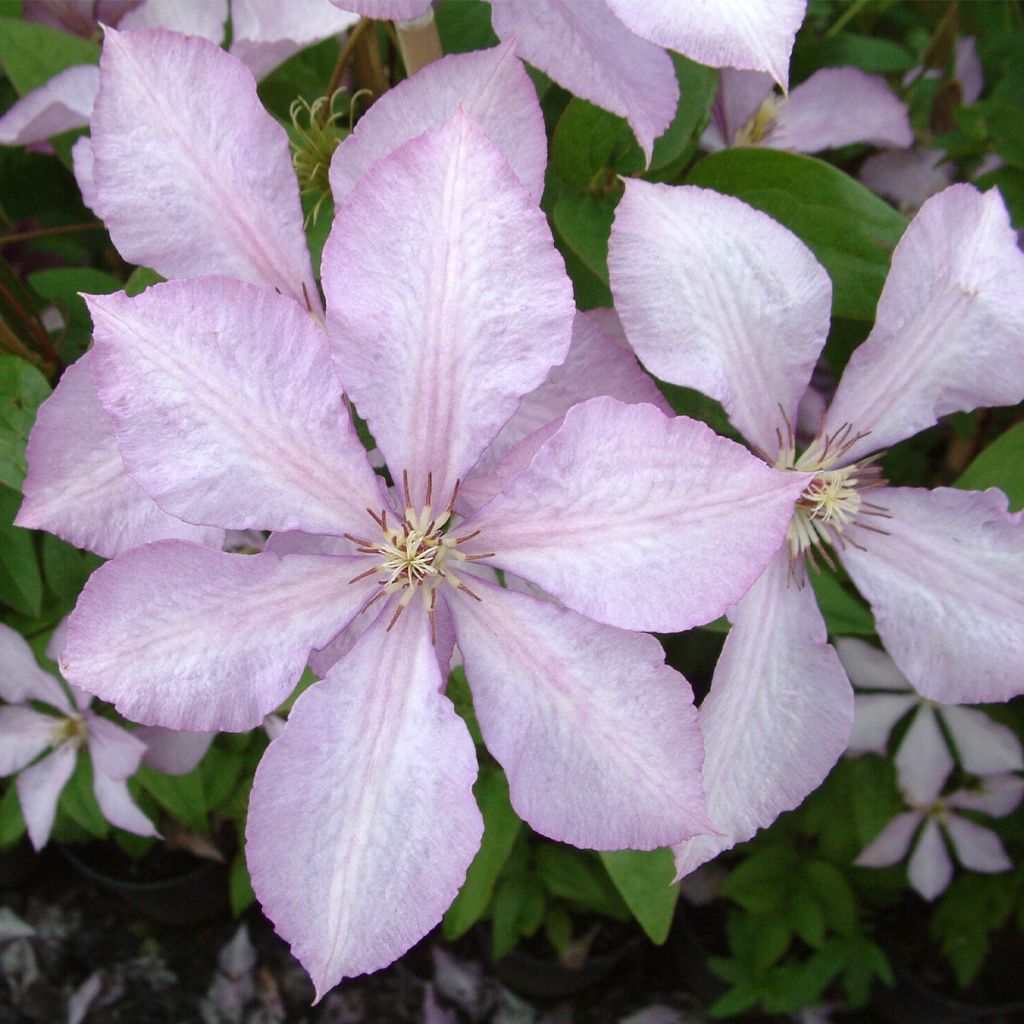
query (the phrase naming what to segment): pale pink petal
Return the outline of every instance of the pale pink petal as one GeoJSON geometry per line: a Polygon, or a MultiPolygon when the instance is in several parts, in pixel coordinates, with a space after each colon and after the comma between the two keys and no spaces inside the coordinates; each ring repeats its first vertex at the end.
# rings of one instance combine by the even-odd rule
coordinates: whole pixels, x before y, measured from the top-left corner
{"type": "Polygon", "coordinates": [[[127,470],[161,507],[188,520],[238,529],[252,528],[342,534],[367,520],[366,507],[380,506],[380,489],[341,398],[342,387],[332,371],[326,336],[296,303],[270,290],[222,277],[157,284],[132,299],[122,293],[87,297],[94,324],[93,375],[101,402],[110,414],[127,470]]]}
{"type": "Polygon", "coordinates": [[[99,216],[99,201],[96,192],[93,174],[93,153],[91,136],[82,136],[73,145],[71,151],[73,173],[80,190],[83,202],[86,206],[99,216]]]}
{"type": "Polygon", "coordinates": [[[936,822],[934,818],[928,818],[908,864],[908,877],[912,887],[926,900],[933,900],[948,886],[953,874],[953,866],[936,822]]]}
{"type": "MultiPolygon", "coordinates": [[[[145,0],[124,14],[117,22],[119,29],[165,28],[181,34],[199,36],[219,45],[224,38],[228,9],[226,0],[145,0]]],[[[290,5],[296,0],[289,0],[290,5]]]]}
{"type": "Polygon", "coordinates": [[[879,303],[875,328],[849,361],[826,418],[825,429],[830,433],[848,422],[865,435],[844,457],[850,461],[917,433],[950,412],[984,406],[1015,404],[1024,399],[1024,256],[998,190],[982,194],[971,185],[955,185],[926,202],[899,242],[879,303]]]}
{"type": "Polygon", "coordinates": [[[431,0],[330,0],[334,5],[342,9],[355,12],[365,17],[401,21],[414,20],[426,14],[431,8],[431,0]]]}
{"type": "Polygon", "coordinates": [[[269,714],[264,718],[263,727],[269,740],[273,741],[281,735],[287,723],[285,719],[278,715],[274,714],[269,714]]]}
{"type": "Polygon", "coordinates": [[[357,15],[346,13],[322,0],[232,0],[233,37],[230,51],[247,65],[257,79],[262,78],[290,56],[307,46],[343,32],[359,20],[357,15]]]}
{"type": "Polygon", "coordinates": [[[789,59],[796,33],[803,20],[806,6],[805,0],[714,0],[713,4],[702,0],[607,0],[615,13],[636,33],[663,46],[673,49],[700,63],[717,67],[724,66],[767,71],[785,88],[788,78],[789,59]]]}
{"type": "Polygon", "coordinates": [[[903,738],[895,757],[898,782],[909,803],[926,807],[937,798],[954,766],[954,761],[931,706],[922,706],[914,716],[910,726],[903,738]]]}
{"type": "Polygon", "coordinates": [[[481,601],[456,593],[448,601],[486,747],[507,772],[513,807],[539,833],[580,847],[651,849],[710,830],[700,780],[702,749],[690,687],[681,675],[664,664],[664,652],[655,638],[606,627],[548,602],[478,581],[472,584],[481,601]]]}
{"type": "Polygon", "coordinates": [[[323,254],[323,279],[330,309],[329,328],[339,374],[397,479],[408,469],[413,500],[419,506],[425,493],[427,472],[432,472],[433,494],[444,501],[516,409],[522,396],[541,384],[551,367],[563,361],[570,343],[574,309],[570,285],[545,220],[500,153],[468,116],[460,112],[443,128],[411,140],[369,170],[339,210],[323,254]]]}
{"type": "Polygon", "coordinates": [[[627,337],[646,367],[659,378],[699,390],[721,401],[740,433],[773,458],[779,449],[779,430],[785,438],[785,422],[794,423],[799,399],[805,389],[830,327],[831,285],[828,276],[807,247],[782,225],[737,199],[693,186],[678,187],[630,180],[617,210],[609,244],[610,284],[627,337]]]}
{"type": "Polygon", "coordinates": [[[961,86],[961,105],[971,105],[979,99],[984,87],[983,69],[977,53],[974,37],[961,37],[956,40],[954,73],[961,86]]]}
{"type": "Polygon", "coordinates": [[[148,266],[168,278],[220,274],[279,288],[284,294],[319,310],[319,297],[306,248],[297,181],[291,165],[287,133],[260,105],[251,72],[239,61],[204,39],[152,29],[121,33],[108,29],[101,64],[101,86],[92,121],[94,177],[100,208],[115,245],[126,260],[148,266]]]}
{"type": "Polygon", "coordinates": [[[65,371],[55,391],[40,407],[27,447],[28,474],[23,487],[24,499],[15,522],[22,527],[48,530],[72,544],[109,557],[141,544],[164,538],[177,538],[220,546],[224,531],[190,525],[163,511],[126,472],[111,422],[97,399],[90,368],[96,357],[91,350],[65,371]]]}
{"type": "Polygon", "coordinates": [[[103,773],[94,763],[93,791],[101,812],[106,820],[117,827],[141,836],[158,836],[159,834],[151,821],[134,802],[123,779],[111,778],[103,773]]]}
{"type": "Polygon", "coordinates": [[[168,729],[157,726],[142,726],[133,731],[134,736],[145,744],[145,751],[142,760],[148,766],[169,775],[187,774],[196,768],[216,737],[216,733],[190,732],[168,729]]]}
{"type": "Polygon", "coordinates": [[[685,875],[721,851],[747,839],[800,802],[819,785],[846,748],[853,721],[853,692],[834,650],[827,643],[826,629],[810,586],[799,587],[791,577],[787,553],[781,550],[731,615],[733,623],[714,674],[711,690],[701,705],[699,719],[705,745],[704,782],[712,824],[723,834],[698,838],[674,847],[678,875],[685,875]]]}
{"type": "Polygon", "coordinates": [[[910,847],[911,841],[922,819],[920,812],[905,812],[894,817],[877,837],[863,850],[855,860],[855,865],[863,867],[885,867],[897,863],[905,857],[910,847]]]}
{"type": "Polygon", "coordinates": [[[797,152],[811,153],[856,143],[868,143],[875,146],[902,148],[911,146],[915,140],[906,104],[895,95],[881,76],[869,75],[853,67],[820,68],[780,103],[775,116],[775,124],[763,141],[765,146],[797,152]]]}
{"type": "Polygon", "coordinates": [[[993,831],[955,815],[950,815],[944,823],[953,845],[957,858],[964,867],[977,872],[994,873],[1010,870],[1013,866],[999,838],[993,831]]]}
{"type": "Polygon", "coordinates": [[[701,138],[701,147],[710,151],[716,151],[736,144],[738,135],[748,121],[774,93],[772,76],[768,72],[738,70],[724,67],[719,73],[718,87],[711,113],[711,119],[701,138]]]}
{"type": "Polygon", "coordinates": [[[463,54],[452,54],[432,63],[381,96],[360,119],[353,133],[338,146],[330,167],[330,181],[335,207],[340,206],[369,167],[411,138],[445,124],[460,106],[474,119],[505,156],[516,175],[537,204],[543,191],[547,144],[542,114],[533,85],[510,42],[495,48],[463,54]]]}
{"type": "Polygon", "coordinates": [[[70,703],[56,679],[49,673],[40,668],[28,643],[22,635],[10,627],[0,623],[0,698],[10,703],[21,703],[30,699],[40,700],[62,710],[70,711],[70,703]]]}
{"type": "Polygon", "coordinates": [[[69,741],[60,745],[52,753],[36,764],[21,771],[17,777],[16,784],[23,816],[31,844],[37,852],[46,845],[51,832],[60,794],[74,770],[77,758],[77,746],[69,741]]]}
{"type": "Polygon", "coordinates": [[[532,0],[492,0],[492,24],[499,38],[508,42],[515,36],[517,53],[572,93],[626,119],[649,160],[656,139],[664,133],[675,116],[680,91],[671,59],[661,48],[631,33],[612,12],[605,0],[561,0],[557,3],[537,3],[532,0]]]}
{"type": "Polygon", "coordinates": [[[893,518],[881,521],[885,534],[854,528],[850,541],[841,553],[842,561],[860,592],[871,604],[878,632],[888,652],[919,693],[932,700],[950,704],[1004,701],[1024,691],[1024,535],[1019,516],[1007,514],[1007,497],[997,489],[975,492],[944,488],[936,489],[886,488],[872,492],[872,501],[887,509],[893,518]]]}
{"type": "Polygon", "coordinates": [[[1012,774],[1001,774],[984,778],[981,791],[973,790],[959,790],[944,800],[948,807],[968,809],[981,811],[994,817],[1003,817],[1012,812],[1024,797],[1024,779],[1012,774]]]}
{"type": "Polygon", "coordinates": [[[573,407],[524,472],[515,477],[505,490],[466,522],[465,529],[479,529],[481,550],[496,553],[489,563],[530,580],[583,615],[623,628],[673,632],[711,621],[744,595],[781,543],[804,476],[771,470],[739,445],[718,436],[705,425],[684,417],[667,417],[653,405],[626,405],[604,396],[573,407]]]}
{"type": "Polygon", "coordinates": [[[0,777],[10,775],[21,770],[56,741],[58,731],[65,720],[38,712],[27,706],[1,706],[0,711],[0,777]]]}
{"type": "Polygon", "coordinates": [[[893,727],[910,709],[919,703],[915,695],[873,694],[857,694],[855,701],[855,714],[854,725],[848,749],[853,752],[861,752],[872,751],[884,755],[887,749],[888,739],[893,727]]]}
{"type": "Polygon", "coordinates": [[[952,164],[943,162],[946,154],[939,150],[916,147],[905,150],[888,151],[871,155],[862,164],[858,172],[858,179],[868,188],[905,210],[916,210],[931,196],[940,192],[951,184],[954,168],[952,164]]]}
{"type": "Polygon", "coordinates": [[[85,717],[88,749],[96,772],[117,780],[127,779],[137,771],[145,752],[145,745],[139,737],[120,726],[92,712],[86,712],[85,717]]]}
{"type": "Polygon", "coordinates": [[[44,141],[62,132],[88,125],[99,84],[99,69],[94,65],[76,65],[59,72],[43,85],[20,98],[0,118],[0,145],[15,146],[44,141]]]}
{"type": "Polygon", "coordinates": [[[304,668],[311,648],[324,646],[354,616],[368,596],[365,588],[347,582],[365,566],[365,560],[309,555],[233,555],[176,541],[166,541],[135,549],[102,566],[89,580],[72,615],[61,664],[66,677],[105,700],[113,702],[127,719],[192,731],[237,731],[255,727],[288,696],[304,668]]]}
{"type": "Polygon", "coordinates": [[[373,627],[328,677],[298,698],[283,733],[271,745],[257,770],[248,814],[247,857],[255,891],[265,911],[314,980],[318,999],[341,979],[385,967],[436,925],[459,889],[482,836],[482,821],[471,792],[477,769],[474,746],[465,725],[440,691],[443,686],[422,605],[417,599],[388,634],[384,630],[392,610],[386,607],[373,627]]]}
{"type": "Polygon", "coordinates": [[[886,652],[857,637],[840,637],[835,640],[835,648],[852,683],[860,689],[913,692],[910,684],[886,652]]]}
{"type": "Polygon", "coordinates": [[[967,771],[977,775],[990,775],[1003,772],[1024,771],[1024,751],[1020,742],[1013,730],[996,722],[984,712],[967,708],[953,707],[940,707],[940,712],[952,735],[962,764],[967,771]]]}

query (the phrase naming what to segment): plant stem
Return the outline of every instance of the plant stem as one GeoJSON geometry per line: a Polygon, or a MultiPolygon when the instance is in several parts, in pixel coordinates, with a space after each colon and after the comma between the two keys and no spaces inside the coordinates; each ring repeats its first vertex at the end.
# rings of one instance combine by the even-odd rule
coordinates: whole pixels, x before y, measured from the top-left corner
{"type": "Polygon", "coordinates": [[[17,241],[29,240],[41,237],[101,229],[105,226],[99,220],[77,224],[43,228],[0,236],[0,246],[17,241]]]}

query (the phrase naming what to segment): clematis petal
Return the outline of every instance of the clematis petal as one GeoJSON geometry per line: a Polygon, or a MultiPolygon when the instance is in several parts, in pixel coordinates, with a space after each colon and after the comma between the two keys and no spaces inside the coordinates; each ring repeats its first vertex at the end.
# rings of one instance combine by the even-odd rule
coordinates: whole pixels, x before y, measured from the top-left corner
{"type": "Polygon", "coordinates": [[[894,150],[873,154],[861,164],[857,177],[866,187],[887,199],[901,209],[917,209],[931,196],[942,191],[952,183],[953,165],[945,162],[946,157],[944,151],[920,147],[904,150],[894,150]]]}
{"type": "Polygon", "coordinates": [[[515,39],[518,54],[576,95],[626,119],[649,161],[655,140],[665,132],[674,117],[679,99],[679,89],[672,61],[661,48],[629,32],[604,0],[562,0],[557,4],[541,4],[528,0],[492,0],[492,22],[495,32],[504,41],[515,39]]]}
{"type": "Polygon", "coordinates": [[[95,327],[93,375],[100,399],[111,417],[125,463],[132,475],[162,507],[186,519],[238,529],[298,530],[342,534],[367,520],[365,508],[380,506],[380,490],[341,398],[341,386],[331,369],[326,336],[296,303],[270,290],[221,277],[158,284],[132,299],[122,294],[87,297],[95,327]]]}
{"type": "Polygon", "coordinates": [[[883,755],[887,752],[888,739],[894,725],[912,708],[918,705],[917,697],[909,693],[904,695],[886,694],[857,694],[855,701],[855,719],[848,749],[853,752],[872,751],[883,755]]]}
{"type": "Polygon", "coordinates": [[[843,457],[850,462],[918,432],[952,411],[1019,403],[1024,395],[1024,258],[1003,201],[996,189],[982,195],[970,185],[954,185],[926,202],[908,228],[893,254],[892,268],[880,298],[875,327],[849,361],[825,421],[828,433],[848,423],[866,435],[843,457]]]}
{"type": "Polygon", "coordinates": [[[23,486],[24,499],[15,521],[18,526],[51,531],[68,542],[108,557],[156,539],[175,538],[220,546],[224,530],[190,525],[163,511],[127,473],[117,443],[112,424],[96,396],[91,371],[96,355],[90,350],[65,371],[53,394],[40,406],[27,448],[28,474],[23,486]]]}
{"type": "Polygon", "coordinates": [[[37,852],[46,845],[51,832],[60,794],[74,770],[77,758],[77,746],[69,741],[63,743],[49,755],[34,765],[21,771],[15,780],[23,816],[31,844],[37,852]]]}
{"type": "Polygon", "coordinates": [[[1008,773],[985,777],[982,790],[961,790],[954,793],[944,800],[948,807],[981,811],[994,817],[1003,817],[1015,809],[1024,797],[1024,779],[1008,773]]]}
{"type": "Polygon", "coordinates": [[[141,836],[158,836],[159,834],[152,822],[134,802],[123,779],[112,778],[104,774],[94,765],[93,791],[101,812],[106,820],[117,827],[141,836]]]}
{"type": "Polygon", "coordinates": [[[885,534],[854,528],[852,540],[841,553],[842,562],[859,590],[871,604],[880,638],[900,669],[923,696],[946,704],[1005,701],[1024,691],[1024,536],[1019,515],[1008,515],[1006,495],[995,489],[977,493],[946,488],[935,489],[887,488],[872,492],[872,501],[887,509],[893,518],[883,521],[885,534]]]}
{"type": "Polygon", "coordinates": [[[945,890],[952,878],[953,865],[945,846],[937,823],[934,818],[928,818],[908,864],[908,877],[912,887],[926,900],[932,900],[945,890]]]}
{"type": "Polygon", "coordinates": [[[983,67],[976,51],[975,37],[961,37],[956,39],[954,74],[961,87],[961,104],[966,106],[974,103],[979,99],[984,87],[983,67]]]}
{"type": "Polygon", "coordinates": [[[984,712],[967,708],[953,707],[943,707],[938,711],[952,733],[960,760],[966,770],[976,775],[990,775],[1003,772],[1024,771],[1024,753],[1020,741],[1011,729],[994,721],[984,712]]]}
{"type": "Polygon", "coordinates": [[[570,286],[544,218],[495,146],[461,111],[443,128],[411,140],[368,171],[339,210],[323,254],[323,279],[330,309],[329,330],[339,374],[394,473],[408,471],[413,499],[420,503],[431,471],[434,495],[447,497],[516,409],[522,396],[539,386],[552,366],[564,361],[570,342],[574,308],[570,286]]]}
{"type": "Polygon", "coordinates": [[[91,136],[83,136],[74,143],[71,150],[73,174],[82,196],[83,203],[100,217],[98,195],[97,197],[93,173],[93,153],[91,136]]]}
{"type": "Polygon", "coordinates": [[[797,407],[829,330],[832,286],[823,268],[798,238],[771,218],[735,198],[692,186],[681,187],[630,181],[616,212],[609,245],[609,270],[616,307],[630,342],[647,368],[659,378],[706,392],[722,402],[739,432],[772,458],[779,449],[786,421],[794,425],[797,407]]]}
{"type": "Polygon", "coordinates": [[[852,690],[836,654],[827,643],[826,629],[810,586],[799,587],[792,581],[786,552],[781,551],[731,614],[733,624],[716,668],[710,692],[701,705],[699,721],[705,745],[704,781],[711,821],[722,835],[699,837],[674,847],[678,875],[685,875],[721,851],[747,839],[782,813],[795,807],[823,780],[847,746],[853,719],[852,690]]]}
{"type": "Polygon", "coordinates": [[[88,125],[99,84],[99,69],[94,65],[74,65],[58,73],[43,85],[27,93],[13,104],[0,119],[0,145],[11,146],[42,142],[62,132],[88,125]]]}
{"type": "Polygon", "coordinates": [[[401,21],[415,20],[431,10],[431,0],[330,0],[334,5],[342,9],[355,12],[365,17],[401,21]]]}
{"type": "MultiPolygon", "coordinates": [[[[202,37],[219,46],[224,38],[228,9],[227,0],[203,0],[199,4],[193,0],[144,0],[122,15],[116,23],[121,30],[153,28],[163,28],[182,34],[202,37]]],[[[97,20],[104,20],[97,10],[97,20]]]]}
{"type": "Polygon", "coordinates": [[[64,711],[71,711],[70,702],[55,678],[39,666],[29,645],[22,635],[10,627],[0,623],[0,698],[9,703],[21,703],[31,699],[40,700],[64,711]]]}
{"type": "Polygon", "coordinates": [[[740,70],[727,67],[720,69],[716,96],[711,111],[711,119],[701,138],[701,145],[705,150],[716,151],[737,144],[737,137],[748,121],[774,93],[772,76],[767,72],[740,70]]]}
{"type": "Polygon", "coordinates": [[[805,481],[803,475],[773,471],[740,446],[717,435],[703,424],[683,417],[668,417],[650,405],[628,405],[602,396],[574,406],[524,471],[499,495],[466,521],[464,528],[481,530],[480,543],[497,553],[488,564],[511,571],[536,584],[581,614],[621,628],[672,632],[713,620],[744,595],[781,543],[796,499],[805,481]]]}
{"type": "Polygon", "coordinates": [[[916,713],[895,757],[895,763],[900,787],[912,804],[923,806],[930,804],[937,798],[955,764],[931,707],[923,706],[916,713]]]}
{"type": "Polygon", "coordinates": [[[784,89],[787,85],[789,59],[796,33],[805,16],[806,0],[715,0],[714,4],[699,0],[607,0],[612,9],[633,32],[662,46],[673,49],[700,63],[716,67],[727,66],[745,69],[768,71],[784,89]]]}
{"type": "Polygon", "coordinates": [[[855,864],[862,867],[885,867],[896,863],[904,858],[909,850],[911,841],[922,819],[920,812],[906,812],[896,816],[860,854],[855,860],[855,864]]]}
{"type": "Polygon", "coordinates": [[[518,814],[544,835],[579,846],[606,849],[651,849],[709,830],[700,780],[702,748],[687,680],[664,664],[664,651],[653,637],[606,627],[548,602],[474,579],[478,602],[458,593],[447,599],[485,744],[508,774],[512,803],[518,814]]]}
{"type": "Polygon", "coordinates": [[[945,825],[960,863],[966,868],[977,872],[994,873],[1009,870],[1013,867],[998,836],[992,831],[956,815],[951,815],[945,820],[945,825]]]}
{"type": "Polygon", "coordinates": [[[66,678],[116,705],[127,719],[191,731],[238,731],[255,727],[287,697],[305,666],[310,650],[327,644],[358,611],[368,595],[362,587],[346,584],[365,564],[365,560],[308,555],[234,555],[176,541],[163,541],[127,552],[97,570],[86,585],[71,618],[61,664],[66,678]]]}
{"type": "Polygon", "coordinates": [[[220,274],[267,285],[319,311],[319,297],[306,248],[297,182],[292,168],[286,131],[260,106],[251,72],[239,61],[204,39],[154,29],[120,33],[108,28],[101,63],[101,85],[92,120],[95,183],[100,209],[115,245],[126,260],[148,266],[168,278],[220,274]]]}
{"type": "Polygon", "coordinates": [[[145,752],[145,745],[140,738],[118,725],[92,712],[86,712],[87,742],[90,755],[96,772],[116,780],[125,780],[137,771],[145,752]]]}
{"type": "Polygon", "coordinates": [[[835,648],[852,683],[860,689],[898,691],[913,693],[911,685],[886,652],[857,637],[839,637],[834,642],[835,648]]]}
{"type": "Polygon", "coordinates": [[[52,744],[63,720],[36,711],[29,707],[15,706],[1,706],[0,711],[0,777],[10,775],[21,770],[52,744]]]}
{"type": "Polygon", "coordinates": [[[230,52],[245,63],[257,79],[262,78],[295,53],[309,45],[339,34],[358,22],[358,15],[344,12],[322,0],[290,0],[284,4],[278,0],[232,0],[233,35],[230,52]]]}
{"type": "Polygon", "coordinates": [[[774,127],[765,138],[763,145],[794,152],[811,153],[857,143],[868,143],[874,146],[904,148],[913,145],[914,137],[906,104],[895,95],[881,76],[867,74],[854,67],[832,67],[820,69],[799,85],[778,106],[774,127]]]}
{"type": "Polygon", "coordinates": [[[216,737],[216,733],[194,732],[167,729],[157,726],[143,726],[134,730],[133,735],[145,744],[143,763],[165,774],[174,775],[188,774],[196,768],[216,737]]]}
{"type": "Polygon", "coordinates": [[[495,48],[463,54],[452,54],[430,64],[380,97],[359,121],[353,133],[338,146],[330,167],[330,181],[335,207],[339,207],[372,164],[413,137],[444,125],[461,105],[502,152],[535,203],[539,203],[544,184],[547,144],[542,114],[533,84],[515,53],[514,43],[507,43],[495,48]]]}
{"type": "Polygon", "coordinates": [[[318,999],[339,980],[386,966],[436,925],[458,891],[482,837],[482,821],[471,792],[477,769],[474,745],[465,726],[446,697],[421,602],[415,601],[389,633],[384,630],[392,611],[388,607],[340,664],[298,699],[281,734],[271,745],[256,772],[247,822],[247,858],[255,890],[266,913],[314,980],[318,999]]]}

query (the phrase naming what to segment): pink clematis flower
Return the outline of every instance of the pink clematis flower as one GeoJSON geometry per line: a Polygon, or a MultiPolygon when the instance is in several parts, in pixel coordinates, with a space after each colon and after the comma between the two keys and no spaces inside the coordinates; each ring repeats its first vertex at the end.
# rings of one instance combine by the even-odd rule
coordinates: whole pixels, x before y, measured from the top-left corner
{"type": "Polygon", "coordinates": [[[650,371],[664,379],[704,391],[722,402],[738,430],[771,465],[813,474],[791,521],[787,542],[764,575],[731,613],[733,625],[700,715],[706,745],[705,782],[712,819],[723,836],[699,838],[677,847],[677,866],[683,874],[794,806],[818,784],[846,747],[852,723],[852,691],[827,636],[810,587],[802,585],[804,559],[831,565],[837,556],[873,609],[879,634],[898,667],[923,696],[946,703],[1000,701],[1024,691],[1024,532],[1002,493],[884,487],[877,452],[955,410],[1019,402],[1024,395],[1024,261],[999,194],[957,185],[926,203],[896,248],[872,333],[851,358],[817,436],[804,451],[796,450],[791,424],[828,331],[831,287],[827,275],[806,247],[784,227],[738,200],[693,187],[673,187],[629,181],[612,230],[609,262],[613,295],[628,338],[650,371]]]}
{"type": "MultiPolygon", "coordinates": [[[[717,0],[713,5],[695,0],[561,0],[557,3],[539,3],[534,0],[492,0],[492,26],[502,41],[515,43],[518,54],[575,94],[627,119],[649,160],[655,140],[668,128],[677,109],[679,91],[673,65],[663,48],[671,48],[700,63],[765,71],[785,89],[791,48],[805,12],[805,0],[717,0]]],[[[430,0],[331,0],[341,8],[372,17],[409,20],[425,16],[431,9],[430,0]]]]}
{"type": "Polygon", "coordinates": [[[143,742],[127,731],[90,710],[91,696],[71,685],[70,696],[56,679],[39,667],[25,639],[14,630],[0,623],[0,696],[9,704],[0,707],[0,776],[17,775],[16,785],[30,841],[37,851],[43,848],[49,839],[60,794],[73,772],[80,753],[87,750],[93,766],[93,790],[101,812],[111,824],[142,836],[156,836],[156,829],[131,798],[125,782],[138,768],[146,748],[143,742]],[[39,711],[30,705],[30,700],[45,704],[53,713],[39,711]]]}

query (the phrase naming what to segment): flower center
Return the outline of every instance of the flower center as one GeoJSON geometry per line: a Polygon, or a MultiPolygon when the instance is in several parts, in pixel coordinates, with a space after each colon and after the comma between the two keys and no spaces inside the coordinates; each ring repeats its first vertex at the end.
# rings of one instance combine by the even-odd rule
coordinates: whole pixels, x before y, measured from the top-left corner
{"type": "Polygon", "coordinates": [[[54,730],[51,746],[55,748],[69,740],[73,740],[76,746],[81,746],[85,741],[87,734],[87,727],[83,718],[79,714],[61,719],[54,730]]]}
{"type": "Polygon", "coordinates": [[[734,146],[748,146],[760,144],[776,126],[776,116],[783,97],[774,95],[765,99],[758,109],[745,123],[737,133],[733,143],[734,146]]]}

